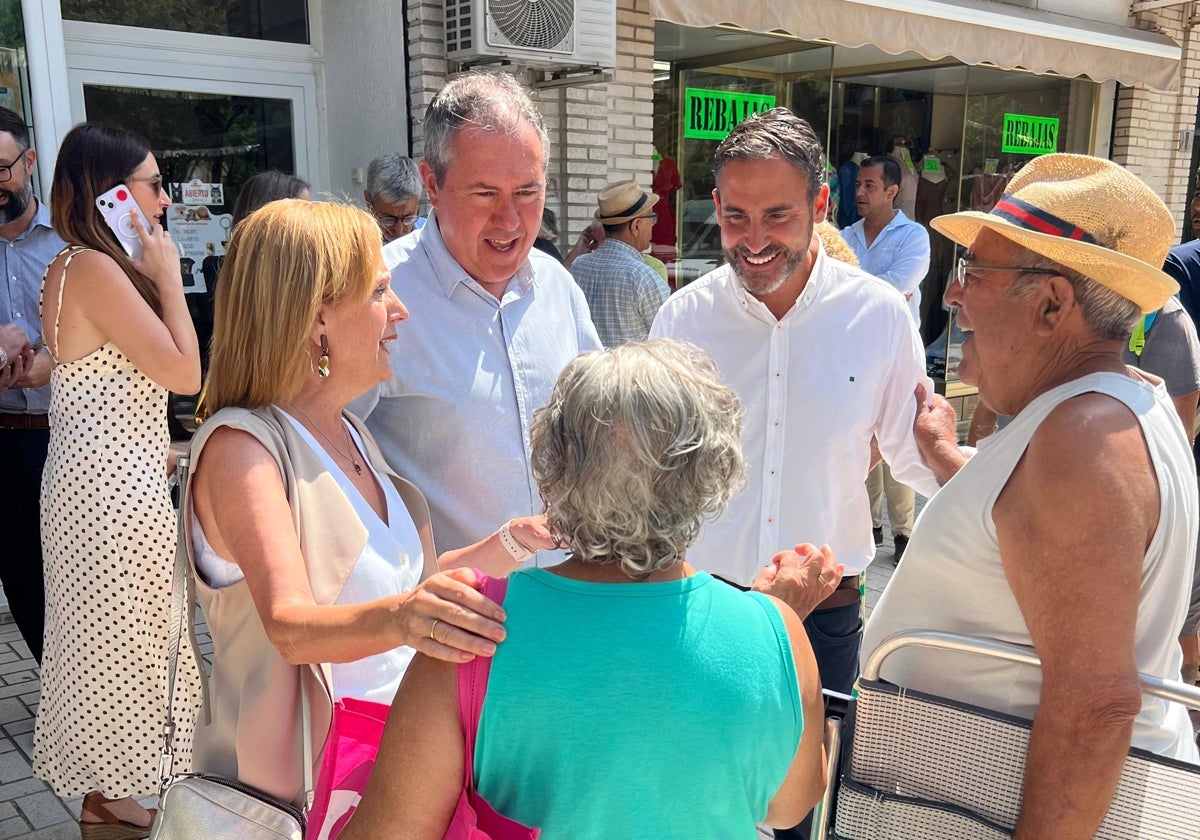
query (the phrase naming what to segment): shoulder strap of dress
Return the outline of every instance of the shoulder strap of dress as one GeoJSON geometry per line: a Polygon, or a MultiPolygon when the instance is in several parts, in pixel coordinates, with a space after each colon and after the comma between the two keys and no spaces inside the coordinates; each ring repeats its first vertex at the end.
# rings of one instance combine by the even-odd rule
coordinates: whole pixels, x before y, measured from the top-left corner
{"type": "MultiPolygon", "coordinates": [[[[57,294],[57,298],[54,319],[53,337],[46,336],[46,346],[55,362],[59,361],[57,350],[57,342],[63,292],[65,285],[68,267],[74,256],[84,251],[95,250],[87,247],[71,245],[65,248],[55,259],[64,253],[68,254],[63,262],[57,294]]],[[[44,291],[45,278],[53,261],[47,267],[43,280],[43,289],[44,291]]]]}

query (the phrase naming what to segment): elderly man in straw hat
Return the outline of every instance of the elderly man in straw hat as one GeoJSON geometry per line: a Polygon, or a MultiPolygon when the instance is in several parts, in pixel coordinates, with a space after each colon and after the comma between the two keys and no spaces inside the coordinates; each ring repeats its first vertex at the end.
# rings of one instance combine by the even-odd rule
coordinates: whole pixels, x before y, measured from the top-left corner
{"type": "Polygon", "coordinates": [[[659,197],[645,190],[632,180],[608,184],[598,195],[598,208],[594,216],[604,229],[604,239],[594,251],[577,257],[569,268],[586,296],[591,315],[601,341],[607,349],[628,341],[646,339],[656,314],[669,295],[667,284],[643,259],[643,253],[650,245],[652,230],[657,217],[653,210],[659,197]]]}
{"type": "MultiPolygon", "coordinates": [[[[1178,286],[1159,270],[1175,232],[1171,214],[1153,192],[1123,168],[1104,159],[1055,153],[1029,163],[1014,178],[991,213],[961,212],[935,219],[932,227],[966,248],[945,298],[971,337],[964,343],[960,377],[978,386],[982,403],[1015,419],[952,474],[939,475],[945,486],[926,505],[901,565],[872,615],[863,641],[864,658],[894,632],[920,628],[965,633],[1033,647],[1042,660],[1042,671],[966,655],[907,648],[889,657],[881,674],[886,680],[1033,720],[1021,813],[1015,838],[1091,838],[1104,817],[1130,745],[1189,762],[1200,761],[1184,708],[1141,696],[1137,672],[1178,680],[1180,655],[1176,639],[1187,605],[1197,531],[1197,483],[1187,435],[1160,380],[1122,364],[1121,352],[1141,314],[1159,309],[1178,286]]],[[[928,410],[920,409],[916,425],[922,446],[947,453],[927,462],[943,465],[958,453],[952,442],[922,433],[928,410]]]]}

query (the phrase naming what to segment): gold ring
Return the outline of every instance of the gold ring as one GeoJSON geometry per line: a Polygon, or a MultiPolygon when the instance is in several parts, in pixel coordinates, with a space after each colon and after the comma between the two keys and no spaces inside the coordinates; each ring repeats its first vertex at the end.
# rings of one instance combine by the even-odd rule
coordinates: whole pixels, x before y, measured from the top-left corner
{"type": "Polygon", "coordinates": [[[828,581],[823,575],[819,575],[818,580],[819,583],[822,587],[828,585],[828,581]]]}
{"type": "Polygon", "coordinates": [[[434,634],[437,624],[440,623],[440,620],[434,619],[429,632],[429,638],[436,642],[437,640],[434,634]]]}

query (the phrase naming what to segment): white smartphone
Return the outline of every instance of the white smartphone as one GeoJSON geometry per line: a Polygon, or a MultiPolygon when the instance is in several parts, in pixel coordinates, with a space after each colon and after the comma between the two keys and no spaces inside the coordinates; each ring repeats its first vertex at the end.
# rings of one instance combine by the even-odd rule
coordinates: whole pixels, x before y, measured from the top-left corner
{"type": "Polygon", "coordinates": [[[137,259],[141,257],[143,249],[135,225],[135,215],[146,231],[150,231],[150,225],[132,197],[130,189],[122,182],[96,199],[97,206],[105,222],[114,233],[125,251],[131,259],[137,259]]]}

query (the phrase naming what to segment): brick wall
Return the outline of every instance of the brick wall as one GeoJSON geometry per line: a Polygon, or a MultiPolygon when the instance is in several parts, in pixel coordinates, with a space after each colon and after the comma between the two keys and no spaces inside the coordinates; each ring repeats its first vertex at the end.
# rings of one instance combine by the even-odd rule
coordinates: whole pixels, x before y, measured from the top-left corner
{"type": "Polygon", "coordinates": [[[1182,53],[1178,91],[1171,92],[1156,91],[1143,85],[1119,88],[1114,119],[1114,139],[1111,155],[1113,160],[1126,166],[1157,192],[1174,214],[1178,236],[1186,222],[1189,174],[1192,157],[1192,148],[1179,149],[1180,132],[1194,127],[1200,90],[1200,32],[1186,25],[1189,4],[1140,14],[1137,21],[1139,28],[1161,31],[1181,45],[1182,53]]]}
{"type": "MultiPolygon", "coordinates": [[[[617,0],[617,65],[611,72],[612,82],[535,91],[534,99],[545,120],[550,140],[547,205],[559,215],[559,246],[565,251],[591,219],[596,206],[596,193],[609,181],[634,178],[648,188],[652,174],[653,134],[652,90],[654,35],[648,0],[617,0]]],[[[421,120],[430,101],[445,82],[450,69],[445,58],[443,3],[439,0],[410,0],[408,25],[410,58],[409,77],[414,158],[422,156],[424,147],[421,120]]],[[[517,68],[516,76],[528,84],[536,74],[517,68]]]]}

